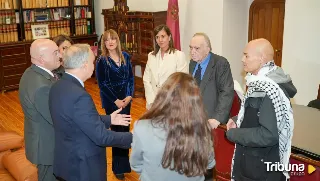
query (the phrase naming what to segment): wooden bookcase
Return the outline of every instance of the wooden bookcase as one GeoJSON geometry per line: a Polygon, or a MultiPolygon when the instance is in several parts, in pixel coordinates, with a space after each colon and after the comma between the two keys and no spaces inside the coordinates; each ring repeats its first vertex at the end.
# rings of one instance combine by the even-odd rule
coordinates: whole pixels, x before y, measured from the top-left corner
{"type": "MultiPolygon", "coordinates": [[[[120,38],[122,49],[130,54],[133,67],[140,65],[142,74],[143,75],[147,60],[148,53],[153,52],[154,42],[154,35],[153,31],[155,27],[161,24],[166,24],[167,11],[153,12],[129,11],[126,0],[114,0],[114,5],[112,9],[103,9],[102,13],[104,16],[105,30],[110,29],[114,29],[118,34],[120,38]]],[[[135,76],[135,97],[145,96],[144,94],[142,78],[135,76]]]]}
{"type": "Polygon", "coordinates": [[[31,25],[48,24],[50,39],[60,34],[65,34],[71,37],[75,43],[87,43],[93,46],[97,39],[95,31],[94,0],[0,0],[0,90],[3,91],[17,88],[21,77],[26,68],[30,66],[31,57],[29,52],[30,46],[33,40],[32,34],[31,25]]]}

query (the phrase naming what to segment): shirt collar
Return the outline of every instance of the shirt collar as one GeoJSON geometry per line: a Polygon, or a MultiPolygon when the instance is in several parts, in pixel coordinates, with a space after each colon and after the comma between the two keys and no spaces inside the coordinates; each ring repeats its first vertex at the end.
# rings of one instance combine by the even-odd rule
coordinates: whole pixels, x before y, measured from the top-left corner
{"type": "Polygon", "coordinates": [[[49,70],[45,68],[38,65],[35,65],[38,67],[50,74],[53,78],[54,77],[53,73],[49,70]]]}
{"type": "Polygon", "coordinates": [[[84,84],[83,81],[79,79],[79,78],[72,74],[67,72],[64,73],[66,73],[77,79],[84,88],[84,84]]]}
{"type": "Polygon", "coordinates": [[[208,64],[209,61],[211,57],[211,54],[209,53],[204,60],[200,63],[197,64],[200,64],[201,68],[202,67],[207,64],[208,64]]]}

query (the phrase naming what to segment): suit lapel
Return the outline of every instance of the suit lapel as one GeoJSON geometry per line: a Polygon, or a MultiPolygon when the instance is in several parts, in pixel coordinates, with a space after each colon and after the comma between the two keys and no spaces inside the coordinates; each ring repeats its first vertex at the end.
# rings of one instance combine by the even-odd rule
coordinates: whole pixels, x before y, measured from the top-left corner
{"type": "Polygon", "coordinates": [[[214,67],[216,63],[214,60],[213,52],[212,54],[210,51],[211,57],[208,64],[202,79],[200,85],[200,90],[203,92],[205,89],[209,81],[211,81],[211,80],[214,76],[211,75],[215,72],[214,67]]]}
{"type": "Polygon", "coordinates": [[[51,82],[55,82],[56,80],[55,81],[54,77],[52,77],[49,73],[44,70],[33,64],[31,65],[31,69],[39,74],[40,74],[46,78],[47,79],[51,81],[51,82]]]}
{"type": "Polygon", "coordinates": [[[195,61],[191,60],[190,59],[189,70],[189,74],[192,75],[195,67],[197,63],[195,61]]]}

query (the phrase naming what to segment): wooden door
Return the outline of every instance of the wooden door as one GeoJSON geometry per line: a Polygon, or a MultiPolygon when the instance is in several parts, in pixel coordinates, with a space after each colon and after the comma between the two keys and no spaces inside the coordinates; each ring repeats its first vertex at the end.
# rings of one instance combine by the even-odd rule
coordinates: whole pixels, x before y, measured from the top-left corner
{"type": "Polygon", "coordinates": [[[249,33],[248,37],[249,41],[259,38],[264,38],[271,42],[275,52],[274,59],[276,65],[281,66],[282,58],[283,33],[284,26],[285,6],[285,0],[254,0],[250,7],[249,18],[249,33]]]}

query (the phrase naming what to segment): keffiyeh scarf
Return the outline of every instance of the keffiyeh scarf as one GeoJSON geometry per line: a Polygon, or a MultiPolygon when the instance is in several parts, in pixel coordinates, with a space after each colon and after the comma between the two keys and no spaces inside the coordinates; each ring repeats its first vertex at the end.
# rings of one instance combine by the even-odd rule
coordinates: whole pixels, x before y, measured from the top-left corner
{"type": "MultiPolygon", "coordinates": [[[[257,75],[255,75],[248,73],[246,77],[246,84],[248,87],[248,89],[241,104],[241,106],[236,124],[239,129],[243,120],[245,108],[244,107],[246,99],[254,92],[258,91],[262,91],[266,93],[266,94],[272,101],[276,115],[278,132],[279,136],[279,148],[280,164],[283,164],[285,166],[289,164],[289,160],[291,152],[291,142],[293,134],[294,123],[292,107],[291,106],[290,101],[276,82],[266,76],[278,68],[273,62],[268,62],[262,67],[257,75]]],[[[234,159],[236,147],[235,146],[232,162],[231,173],[233,173],[233,169],[234,159]]],[[[289,179],[289,173],[285,171],[282,173],[289,179]]]]}

